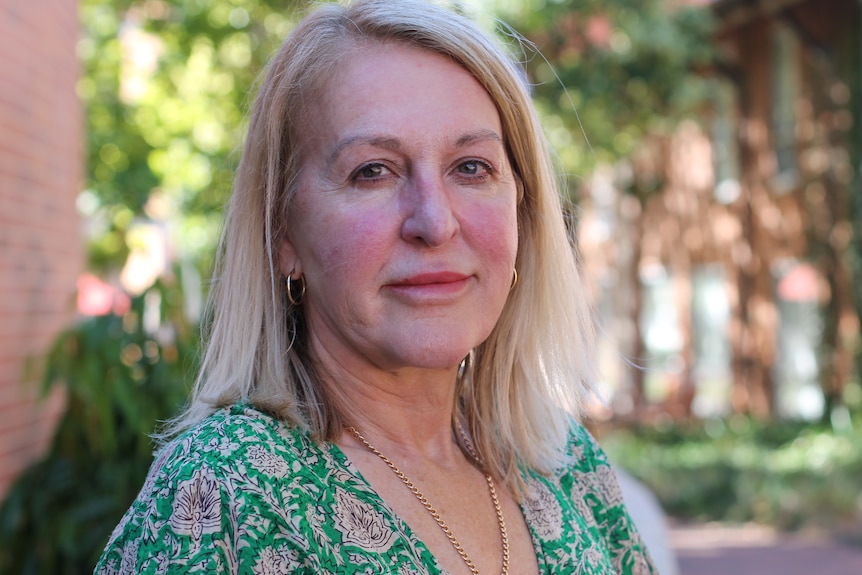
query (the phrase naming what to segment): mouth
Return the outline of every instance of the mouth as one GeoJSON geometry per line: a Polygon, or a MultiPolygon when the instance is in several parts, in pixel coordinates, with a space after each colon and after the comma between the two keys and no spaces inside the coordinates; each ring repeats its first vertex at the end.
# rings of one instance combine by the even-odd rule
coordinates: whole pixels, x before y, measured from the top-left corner
{"type": "Polygon", "coordinates": [[[465,293],[473,276],[455,272],[435,272],[418,274],[397,280],[385,286],[389,292],[408,301],[425,304],[441,304],[453,301],[453,298],[458,298],[465,293]]]}
{"type": "Polygon", "coordinates": [[[395,281],[388,285],[392,287],[415,287],[454,284],[460,283],[465,281],[471,276],[455,272],[435,272],[419,274],[395,281]]]}

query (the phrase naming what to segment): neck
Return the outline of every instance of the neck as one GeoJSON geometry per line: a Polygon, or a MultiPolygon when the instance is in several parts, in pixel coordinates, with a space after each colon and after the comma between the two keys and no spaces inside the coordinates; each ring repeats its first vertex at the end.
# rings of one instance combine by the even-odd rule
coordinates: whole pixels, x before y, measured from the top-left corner
{"type": "MultiPolygon", "coordinates": [[[[395,453],[400,452],[415,456],[439,459],[457,455],[458,448],[452,437],[451,423],[455,402],[455,388],[457,377],[457,366],[449,369],[404,369],[389,371],[374,369],[348,369],[342,364],[318,358],[318,369],[328,396],[334,403],[345,425],[353,426],[382,449],[395,453]]],[[[351,443],[351,439],[344,440],[349,434],[343,434],[338,443],[351,443]]]]}

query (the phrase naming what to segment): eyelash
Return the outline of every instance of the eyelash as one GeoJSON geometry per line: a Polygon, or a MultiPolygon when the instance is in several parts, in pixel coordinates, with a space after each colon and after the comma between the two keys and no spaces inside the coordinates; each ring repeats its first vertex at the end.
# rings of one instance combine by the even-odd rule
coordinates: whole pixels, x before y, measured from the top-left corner
{"type": "Polygon", "coordinates": [[[475,165],[479,167],[479,170],[484,170],[484,174],[477,173],[475,174],[468,174],[469,177],[484,177],[493,174],[494,170],[492,166],[487,162],[477,159],[470,159],[462,162],[457,165],[456,169],[461,168],[467,165],[475,165]]]}
{"type": "MultiPolygon", "coordinates": [[[[485,161],[477,159],[468,159],[460,162],[456,165],[455,169],[458,174],[471,179],[483,179],[493,174],[495,171],[492,165],[485,161]],[[475,165],[477,168],[476,173],[466,173],[459,170],[468,165],[475,165]]],[[[369,162],[358,167],[349,178],[353,181],[358,182],[373,182],[385,178],[387,174],[382,172],[391,171],[386,165],[380,162],[369,162]],[[367,170],[381,171],[380,175],[366,176],[362,174],[367,170]]]]}
{"type": "Polygon", "coordinates": [[[351,176],[351,180],[356,181],[375,181],[381,179],[386,176],[382,172],[389,169],[382,163],[378,162],[370,162],[359,166],[351,176]],[[373,170],[380,170],[381,174],[374,176],[364,177],[363,172],[370,169],[373,170]]]}

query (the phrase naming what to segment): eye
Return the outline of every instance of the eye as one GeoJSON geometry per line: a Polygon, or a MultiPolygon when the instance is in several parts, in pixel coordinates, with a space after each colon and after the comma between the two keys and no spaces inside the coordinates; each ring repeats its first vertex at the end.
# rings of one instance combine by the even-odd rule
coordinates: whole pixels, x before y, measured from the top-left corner
{"type": "Polygon", "coordinates": [[[389,173],[389,169],[381,163],[369,163],[361,166],[355,171],[351,177],[351,179],[360,181],[367,180],[375,180],[383,178],[389,173]]]}
{"type": "Polygon", "coordinates": [[[470,159],[462,162],[458,165],[456,169],[459,174],[471,177],[481,177],[489,175],[494,171],[491,165],[486,162],[474,159],[470,159]]]}

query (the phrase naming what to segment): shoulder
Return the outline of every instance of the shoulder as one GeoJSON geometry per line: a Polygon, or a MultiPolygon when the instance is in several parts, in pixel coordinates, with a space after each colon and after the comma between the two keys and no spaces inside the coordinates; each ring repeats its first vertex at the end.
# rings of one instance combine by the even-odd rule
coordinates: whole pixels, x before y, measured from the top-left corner
{"type": "Polygon", "coordinates": [[[153,466],[153,471],[187,468],[197,468],[203,465],[227,474],[239,467],[248,472],[250,478],[284,477],[295,471],[301,471],[304,462],[312,455],[321,451],[321,447],[310,439],[302,430],[292,427],[244,403],[240,403],[216,412],[161,449],[153,466]]]}
{"type": "Polygon", "coordinates": [[[565,452],[565,467],[560,470],[561,475],[577,481],[584,486],[599,490],[606,506],[614,506],[623,504],[622,496],[618,489],[616,475],[606,453],[590,432],[579,422],[573,421],[571,425],[565,452]]]}
{"type": "Polygon", "coordinates": [[[148,573],[169,572],[235,573],[240,564],[272,560],[281,565],[301,565],[302,548],[295,541],[290,505],[303,496],[302,489],[285,489],[286,485],[305,485],[319,481],[325,451],[300,430],[293,429],[244,403],[217,411],[160,449],[140,493],[113,533],[97,569],[98,573],[148,573]]]}
{"type": "Polygon", "coordinates": [[[322,456],[326,450],[300,429],[292,427],[246,404],[241,403],[218,411],[160,449],[152,466],[145,484],[138,499],[156,497],[168,491],[180,489],[193,479],[200,488],[210,484],[230,493],[236,492],[253,493],[290,480],[297,475],[309,478],[326,466],[322,456]]]}
{"type": "Polygon", "coordinates": [[[586,428],[579,422],[572,420],[559,467],[546,480],[559,487],[561,493],[571,500],[582,513],[589,524],[601,523],[601,515],[609,509],[625,508],[614,470],[604,450],[586,428]]]}
{"type": "Polygon", "coordinates": [[[582,424],[573,421],[566,449],[566,465],[560,469],[556,478],[563,492],[594,532],[603,540],[612,562],[619,573],[645,574],[654,572],[647,551],[628,511],[615,470],[605,452],[596,440],[582,424]]]}

